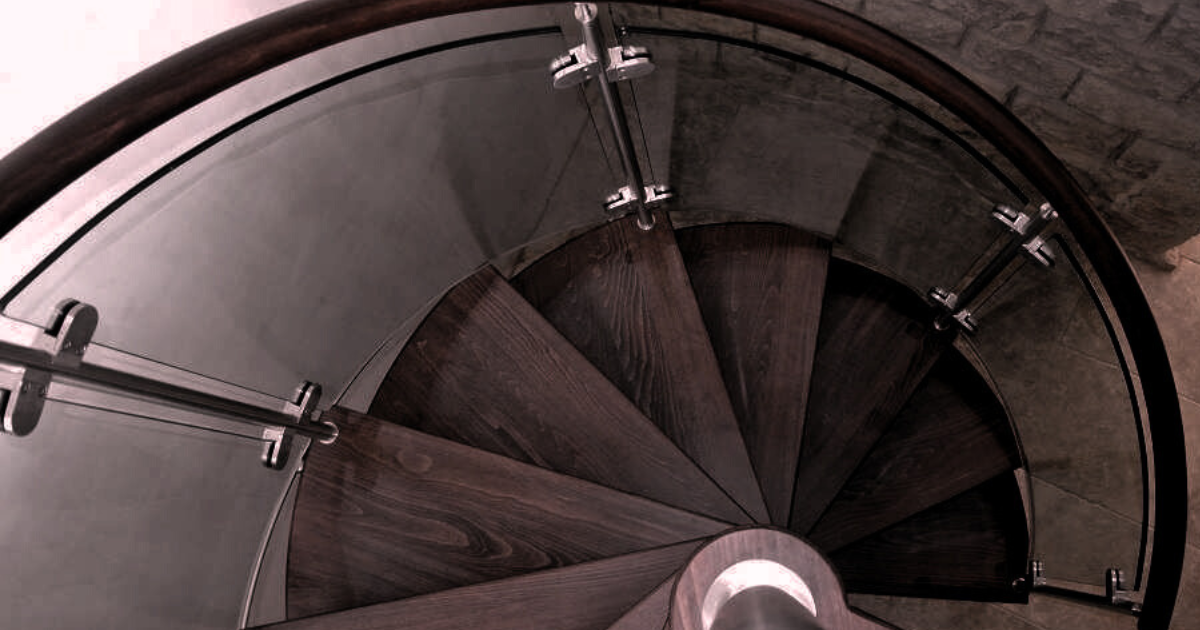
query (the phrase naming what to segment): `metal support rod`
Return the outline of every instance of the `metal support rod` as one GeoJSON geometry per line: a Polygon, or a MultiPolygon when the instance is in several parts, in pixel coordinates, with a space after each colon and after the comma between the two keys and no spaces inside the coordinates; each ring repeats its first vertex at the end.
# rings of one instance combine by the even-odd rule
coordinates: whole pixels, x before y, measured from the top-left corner
{"type": "Polygon", "coordinates": [[[113,369],[82,363],[75,365],[54,361],[54,357],[48,352],[0,341],[0,363],[36,370],[87,384],[105,387],[186,409],[216,414],[233,421],[258,427],[286,429],[317,440],[329,442],[337,437],[337,427],[328,423],[298,423],[296,417],[285,413],[201,392],[113,369]]]}
{"type": "Polygon", "coordinates": [[[609,67],[610,61],[597,18],[597,10],[595,4],[585,3],[575,3],[575,17],[581,23],[585,45],[589,54],[599,62],[600,71],[596,81],[600,90],[623,167],[627,186],[634,198],[632,202],[639,227],[644,230],[651,230],[654,225],[654,218],[647,208],[644,179],[634,151],[634,145],[626,116],[615,87],[604,70],[609,67]]]}
{"type": "Polygon", "coordinates": [[[1044,205],[1037,211],[1032,213],[1027,222],[1022,225],[993,257],[989,259],[983,267],[955,297],[954,302],[948,313],[939,318],[935,323],[937,328],[944,329],[953,325],[957,313],[969,311],[971,305],[1008,267],[1027,247],[1028,243],[1038,235],[1057,215],[1048,205],[1044,205]]]}

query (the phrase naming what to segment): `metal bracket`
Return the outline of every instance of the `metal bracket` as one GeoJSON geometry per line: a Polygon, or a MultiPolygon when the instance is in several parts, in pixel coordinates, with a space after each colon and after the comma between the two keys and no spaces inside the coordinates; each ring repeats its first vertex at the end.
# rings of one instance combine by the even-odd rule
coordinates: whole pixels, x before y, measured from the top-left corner
{"type": "Polygon", "coordinates": [[[1109,568],[1106,572],[1106,597],[1109,603],[1115,606],[1122,606],[1137,605],[1137,602],[1131,597],[1132,592],[1126,588],[1125,580],[1123,571],[1117,568],[1109,568]]]}
{"type": "Polygon", "coordinates": [[[1022,244],[1023,251],[1036,262],[1046,267],[1053,267],[1055,260],[1053,252],[1043,238],[1034,232],[1038,231],[1048,223],[1058,217],[1057,213],[1049,203],[1044,203],[1039,207],[1035,218],[1004,204],[996,204],[991,215],[1011,231],[1021,236],[1031,237],[1022,244]],[[1036,225],[1036,230],[1030,227],[1036,225]]]}
{"type": "MultiPolygon", "coordinates": [[[[581,44],[551,61],[549,68],[553,78],[553,86],[557,89],[565,89],[584,83],[600,74],[601,61],[589,51],[587,44],[581,44]]],[[[607,81],[615,82],[637,78],[651,74],[655,68],[650,52],[646,48],[638,46],[616,46],[607,49],[608,65],[604,73],[607,81]]]]}
{"type": "Polygon", "coordinates": [[[53,364],[69,367],[79,367],[98,325],[98,312],[93,306],[71,299],[61,302],[57,305],[48,325],[34,343],[35,348],[51,354],[53,364]]]}
{"type": "Polygon", "coordinates": [[[293,395],[293,401],[283,405],[282,411],[286,414],[293,416],[298,424],[310,422],[313,414],[316,410],[322,395],[322,389],[320,385],[309,381],[305,381],[298,385],[293,395]]]}
{"type": "MultiPolygon", "coordinates": [[[[262,436],[264,443],[261,458],[264,465],[275,470],[281,469],[287,464],[293,445],[296,433],[292,428],[282,427],[268,427],[263,429],[262,436]]],[[[295,419],[297,425],[312,422],[321,398],[322,389],[319,384],[306,381],[297,386],[292,402],[284,403],[282,411],[295,419]]],[[[334,436],[321,442],[329,444],[336,440],[336,425],[327,422],[326,424],[334,429],[334,436]]]]}
{"type": "Polygon", "coordinates": [[[0,406],[3,410],[3,432],[20,437],[30,434],[38,424],[51,378],[48,372],[30,368],[20,367],[13,371],[0,372],[0,406]]]}
{"type": "MultiPolygon", "coordinates": [[[[969,333],[974,333],[977,329],[977,324],[973,318],[971,312],[965,309],[957,310],[958,300],[958,295],[940,287],[933,287],[929,292],[929,297],[935,302],[942,306],[959,325],[969,333]]],[[[938,325],[939,320],[935,321],[935,325],[938,325]]]]}
{"type": "Polygon", "coordinates": [[[1029,577],[1032,588],[1041,588],[1047,586],[1047,580],[1045,574],[1044,561],[1040,560],[1030,560],[1029,577]]]}
{"type": "MultiPolygon", "coordinates": [[[[634,205],[638,200],[631,187],[626,186],[605,198],[604,209],[615,219],[626,215],[634,210],[634,205]]],[[[657,206],[672,198],[675,194],[668,186],[660,185],[650,185],[644,187],[644,205],[649,208],[657,206]]],[[[653,222],[648,226],[642,226],[645,230],[653,227],[653,222]]]]}
{"type": "Polygon", "coordinates": [[[599,11],[594,3],[576,2],[574,15],[581,27],[584,43],[555,58],[549,66],[555,88],[561,89],[577,85],[599,76],[598,85],[625,176],[624,186],[605,199],[604,206],[607,212],[620,216],[636,212],[638,227],[647,232],[655,227],[655,219],[648,206],[666,199],[671,195],[665,186],[645,185],[623,104],[614,83],[647,75],[655,69],[649,50],[643,47],[626,45],[610,47],[605,44],[604,35],[598,21],[599,11]]]}
{"type": "Polygon", "coordinates": [[[1047,268],[1052,267],[1055,263],[1055,257],[1053,251],[1041,236],[1035,236],[1021,246],[1029,257],[1039,264],[1047,268]]]}
{"type": "MultiPolygon", "coordinates": [[[[1005,204],[997,204],[993,209],[992,216],[1012,231],[1022,236],[1028,235],[1030,225],[1034,223],[1035,218],[1023,212],[1017,210],[1005,204]]],[[[1039,206],[1036,219],[1042,225],[1053,220],[1058,216],[1049,203],[1044,203],[1039,206]]]]}
{"type": "MultiPolygon", "coordinates": [[[[33,343],[33,349],[50,355],[50,365],[78,368],[98,326],[98,312],[93,306],[74,300],[65,300],[57,305],[48,325],[33,343]]],[[[0,373],[0,407],[3,411],[3,431],[18,436],[28,435],[35,429],[39,421],[52,376],[47,370],[18,365],[0,373]]]]}

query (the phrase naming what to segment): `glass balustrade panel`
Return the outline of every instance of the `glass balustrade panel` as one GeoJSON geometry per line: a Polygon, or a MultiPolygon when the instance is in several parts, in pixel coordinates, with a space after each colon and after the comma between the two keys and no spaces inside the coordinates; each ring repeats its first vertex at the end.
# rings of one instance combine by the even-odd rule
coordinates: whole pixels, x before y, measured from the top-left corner
{"type": "Polygon", "coordinates": [[[0,456],[6,464],[0,484],[0,498],[9,508],[0,513],[0,553],[5,559],[0,578],[0,625],[9,628],[54,628],[63,630],[104,628],[151,629],[161,628],[202,629],[237,627],[262,542],[301,459],[296,452],[283,470],[271,470],[261,463],[262,442],[252,435],[238,436],[154,422],[140,413],[154,414],[133,400],[125,412],[101,411],[82,405],[79,395],[60,396],[54,385],[36,430],[24,438],[0,438],[0,456]]]}
{"type": "Polygon", "coordinates": [[[1144,501],[1140,431],[1141,414],[1136,405],[1137,377],[1129,375],[1112,337],[1106,308],[1080,276],[1061,239],[1051,245],[1057,260],[1051,269],[1027,262],[975,312],[980,330],[971,338],[1001,391],[1021,437],[1029,466],[1035,535],[1034,557],[1044,562],[1046,578],[1080,583],[1102,590],[1107,568],[1123,569],[1130,589],[1139,571],[1144,501]]]}
{"type": "Polygon", "coordinates": [[[619,182],[600,142],[584,89],[553,89],[548,63],[567,49],[566,39],[552,25],[540,35],[505,36],[376,67],[265,114],[154,181],[122,205],[35,278],[4,309],[9,316],[42,325],[60,299],[70,298],[96,305],[100,314],[97,343],[287,399],[301,379],[320,383],[330,395],[342,391],[382,343],[444,290],[488,261],[540,237],[604,220],[603,199],[619,182]]]}

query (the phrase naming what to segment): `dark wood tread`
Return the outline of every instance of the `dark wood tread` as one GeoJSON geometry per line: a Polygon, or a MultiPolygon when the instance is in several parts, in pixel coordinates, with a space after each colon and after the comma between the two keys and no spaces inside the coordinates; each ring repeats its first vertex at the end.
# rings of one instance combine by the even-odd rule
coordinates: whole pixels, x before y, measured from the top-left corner
{"type": "MultiPolygon", "coordinates": [[[[666,578],[674,573],[698,547],[699,542],[689,542],[612,558],[385,603],[266,626],[270,630],[526,630],[542,628],[557,630],[603,630],[632,608],[635,612],[640,607],[639,600],[650,593],[650,599],[659,594],[666,578]]],[[[628,630],[659,630],[659,626],[630,626],[628,630]]]]}
{"type": "Polygon", "coordinates": [[[1002,401],[968,360],[956,351],[946,351],[844,487],[807,537],[817,546],[828,553],[960,494],[992,478],[1022,466],[1018,443],[1002,401]]]}
{"type": "Polygon", "coordinates": [[[767,523],[769,516],[693,292],[667,215],[659,212],[654,230],[640,231],[633,216],[601,226],[550,253],[513,279],[514,286],[565,336],[755,520],[767,523]]]}
{"type": "Polygon", "coordinates": [[[848,592],[983,601],[1026,602],[1028,593],[1014,587],[1016,580],[1025,576],[1029,549],[1029,538],[1023,500],[1014,474],[1006,473],[873,535],[834,552],[829,556],[842,578],[848,592]]]}
{"type": "Polygon", "coordinates": [[[912,394],[942,352],[950,345],[953,336],[933,329],[934,311],[905,287],[855,265],[834,259],[830,264],[800,458],[797,469],[789,528],[803,535],[809,532],[912,394]]]}
{"type": "Polygon", "coordinates": [[[388,373],[371,407],[372,415],[474,447],[731,522],[744,523],[750,519],[710,479],[534,309],[492,267],[485,267],[450,291],[417,330],[388,373]]]}
{"type": "Polygon", "coordinates": [[[746,223],[696,227],[680,230],[676,235],[704,321],[773,523],[784,526],[788,522],[816,344],[829,257],[829,243],[792,227],[778,225],[746,223]]]}
{"type": "Polygon", "coordinates": [[[290,618],[359,607],[702,538],[726,529],[727,524],[366,416],[343,411],[337,420],[342,432],[336,444],[311,450],[296,501],[289,556],[288,605],[290,618]]]}

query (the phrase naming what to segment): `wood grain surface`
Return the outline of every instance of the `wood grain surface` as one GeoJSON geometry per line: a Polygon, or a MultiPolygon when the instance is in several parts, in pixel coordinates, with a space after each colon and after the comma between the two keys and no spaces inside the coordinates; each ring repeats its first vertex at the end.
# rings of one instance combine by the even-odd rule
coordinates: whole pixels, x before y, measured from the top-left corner
{"type": "MultiPolygon", "coordinates": [[[[665,621],[667,601],[662,594],[665,579],[678,569],[699,544],[692,542],[557,569],[391,602],[266,626],[275,630],[604,630],[632,606],[635,614],[647,600],[642,597],[661,598],[662,615],[665,621]]],[[[628,630],[660,630],[660,626],[633,626],[628,630]]]]}
{"type": "Polygon", "coordinates": [[[955,598],[989,601],[1024,602],[1028,597],[1013,588],[1013,581],[1026,575],[1029,543],[1023,504],[1014,474],[1006,473],[956,497],[924,511],[872,536],[845,547],[830,556],[849,592],[941,598],[955,598]]]}
{"type": "Polygon", "coordinates": [[[750,520],[695,464],[523,299],[495,270],[488,266],[455,287],[425,319],[392,366],[370,408],[370,414],[441,437],[737,524],[750,520]]]}
{"type": "Polygon", "coordinates": [[[333,413],[342,433],[335,444],[310,451],[297,498],[289,554],[288,593],[289,619],[414,596],[706,537],[727,528],[726,524],[647,500],[359,414],[343,411],[333,413]]]}
{"type": "Polygon", "coordinates": [[[713,346],[773,523],[784,527],[788,521],[819,325],[829,253],[828,243],[796,229],[778,225],[749,223],[691,228],[677,232],[677,239],[713,346]]]}
{"type": "Polygon", "coordinates": [[[885,430],[952,339],[934,330],[931,324],[934,314],[921,299],[904,287],[861,268],[835,259],[830,265],[796,482],[789,528],[807,534],[885,430]]]}
{"type": "Polygon", "coordinates": [[[826,554],[955,496],[1001,474],[1021,467],[1019,446],[1002,402],[966,358],[954,351],[946,351],[940,359],[807,537],[826,554]]]}
{"type": "Polygon", "coordinates": [[[638,228],[632,215],[589,232],[543,258],[514,279],[514,285],[575,346],[756,520],[765,523],[769,517],[752,467],[669,222],[665,214],[657,214],[657,227],[646,233],[638,228]]]}
{"type": "Polygon", "coordinates": [[[678,575],[673,575],[664,581],[652,592],[627,611],[624,615],[609,627],[608,630],[662,630],[667,625],[670,611],[670,598],[678,575]]]}

